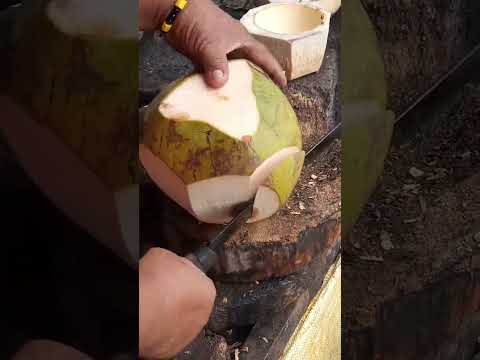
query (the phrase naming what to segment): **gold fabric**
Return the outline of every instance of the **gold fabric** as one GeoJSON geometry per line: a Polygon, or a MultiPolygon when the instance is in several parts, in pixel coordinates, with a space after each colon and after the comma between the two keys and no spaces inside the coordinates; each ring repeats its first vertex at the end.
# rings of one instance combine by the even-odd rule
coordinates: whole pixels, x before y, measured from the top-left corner
{"type": "Polygon", "coordinates": [[[340,360],[341,356],[341,257],[339,257],[328,272],[322,287],[311,302],[289,341],[280,360],[340,360]]]}

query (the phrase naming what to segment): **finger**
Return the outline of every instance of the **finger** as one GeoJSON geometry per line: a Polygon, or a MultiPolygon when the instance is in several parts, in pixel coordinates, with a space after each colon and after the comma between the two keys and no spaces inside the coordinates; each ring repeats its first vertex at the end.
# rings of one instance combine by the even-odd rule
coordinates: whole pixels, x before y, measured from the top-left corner
{"type": "Polygon", "coordinates": [[[268,49],[264,45],[257,41],[253,41],[246,45],[241,49],[243,54],[245,58],[251,61],[263,69],[272,79],[276,83],[281,87],[286,86],[287,82],[286,78],[285,73],[280,65],[268,49]]]}
{"type": "Polygon", "coordinates": [[[226,53],[221,47],[213,45],[207,45],[201,52],[199,61],[203,70],[204,78],[208,86],[215,88],[219,88],[223,86],[227,82],[229,74],[228,71],[228,63],[226,53]]]}

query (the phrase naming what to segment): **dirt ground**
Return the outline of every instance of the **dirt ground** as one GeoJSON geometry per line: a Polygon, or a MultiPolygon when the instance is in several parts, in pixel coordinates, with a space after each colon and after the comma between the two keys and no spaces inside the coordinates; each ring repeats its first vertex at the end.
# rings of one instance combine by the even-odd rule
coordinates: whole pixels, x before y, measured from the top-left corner
{"type": "Polygon", "coordinates": [[[348,239],[343,240],[343,280],[346,285],[342,288],[344,325],[349,329],[357,329],[374,325],[376,308],[385,300],[396,298],[419,289],[453,272],[469,271],[472,254],[480,252],[480,84],[469,83],[463,89],[462,94],[446,107],[444,111],[419,126],[413,138],[398,141],[392,148],[386,161],[384,174],[378,187],[348,239]]]}

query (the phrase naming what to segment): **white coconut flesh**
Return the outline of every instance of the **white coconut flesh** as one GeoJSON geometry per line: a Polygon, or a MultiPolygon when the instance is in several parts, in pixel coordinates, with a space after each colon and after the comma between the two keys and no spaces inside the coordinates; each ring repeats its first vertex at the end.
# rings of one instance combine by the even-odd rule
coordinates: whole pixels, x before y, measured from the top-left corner
{"type": "Polygon", "coordinates": [[[47,15],[50,20],[61,32],[74,36],[82,35],[87,36],[103,36],[112,37],[118,39],[126,39],[130,40],[138,38],[138,15],[138,2],[131,0],[51,0],[47,6],[47,15]]]}
{"type": "Polygon", "coordinates": [[[270,7],[257,13],[254,20],[256,26],[268,32],[280,34],[299,34],[311,31],[324,24],[324,20],[323,13],[317,9],[299,4],[282,4],[270,7]]]}
{"type": "Polygon", "coordinates": [[[280,206],[280,201],[278,196],[276,192],[272,191],[269,187],[261,185],[258,189],[254,200],[252,217],[246,222],[251,223],[265,219],[275,214],[279,210],[280,206]]]}
{"type": "Polygon", "coordinates": [[[222,88],[214,89],[207,86],[201,76],[193,76],[186,79],[184,83],[166,97],[159,106],[158,111],[167,119],[180,121],[206,119],[202,121],[232,137],[240,140],[250,137],[256,132],[259,122],[259,115],[257,109],[255,96],[251,90],[253,78],[253,74],[250,65],[245,61],[231,61],[229,65],[229,80],[222,88]]]}

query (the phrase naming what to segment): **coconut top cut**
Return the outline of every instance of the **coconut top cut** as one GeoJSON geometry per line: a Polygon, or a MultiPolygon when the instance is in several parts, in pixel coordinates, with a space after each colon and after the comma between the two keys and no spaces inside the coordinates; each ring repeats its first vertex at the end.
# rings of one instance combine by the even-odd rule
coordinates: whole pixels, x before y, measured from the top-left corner
{"type": "Polygon", "coordinates": [[[257,129],[259,122],[259,114],[257,108],[255,95],[252,88],[253,74],[250,65],[245,61],[230,61],[229,66],[229,80],[222,88],[216,89],[208,87],[201,76],[190,76],[173,91],[164,98],[158,109],[163,117],[176,121],[201,121],[233,138],[240,140],[253,136],[257,129]]]}
{"type": "Polygon", "coordinates": [[[110,37],[118,39],[133,40],[138,39],[138,2],[131,0],[51,0],[47,6],[47,16],[60,31],[71,36],[89,36],[110,37]]]}

